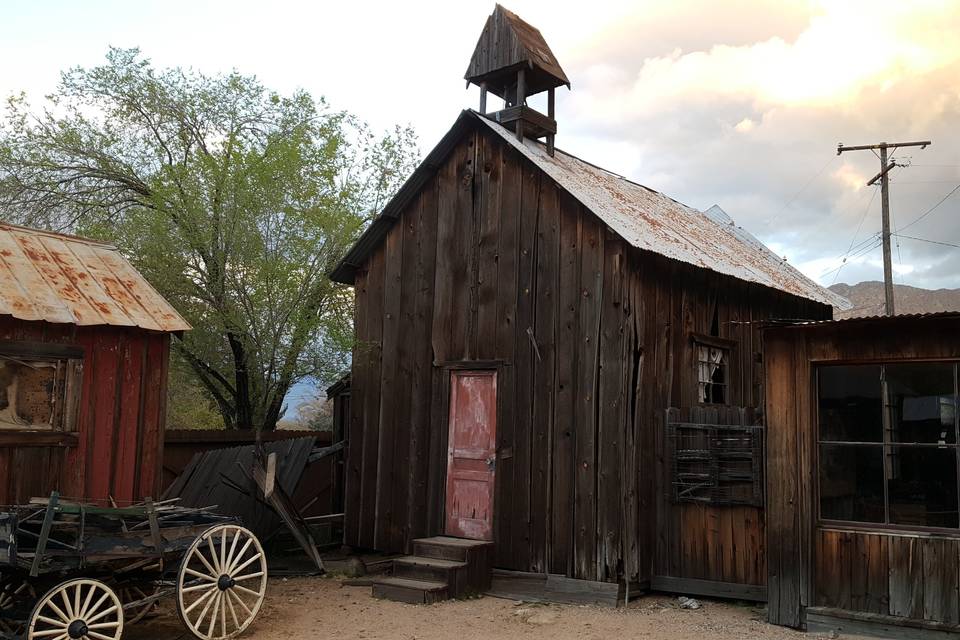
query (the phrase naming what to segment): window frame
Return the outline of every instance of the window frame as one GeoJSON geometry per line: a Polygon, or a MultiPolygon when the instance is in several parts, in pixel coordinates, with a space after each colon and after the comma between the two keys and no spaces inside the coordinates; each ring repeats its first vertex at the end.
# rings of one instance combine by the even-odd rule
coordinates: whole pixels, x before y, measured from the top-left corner
{"type": "Polygon", "coordinates": [[[958,511],[960,511],[960,411],[955,415],[954,422],[957,438],[955,443],[942,445],[935,443],[902,443],[889,440],[891,413],[886,376],[886,367],[899,365],[948,364],[953,367],[954,391],[960,410],[960,360],[953,358],[930,358],[932,359],[812,361],[811,398],[813,419],[811,427],[812,459],[813,464],[811,482],[817,525],[822,528],[849,531],[883,531],[924,536],[960,538],[960,520],[957,528],[891,523],[888,479],[886,464],[887,448],[893,446],[905,446],[915,448],[953,448],[957,461],[957,480],[955,489],[958,497],[958,511]],[[824,518],[821,509],[821,484],[820,480],[821,448],[822,444],[879,447],[882,452],[884,516],[884,522],[867,522],[824,518]],[[834,441],[822,441],[820,435],[820,424],[819,379],[821,369],[833,366],[879,366],[881,371],[882,439],[878,442],[834,441]]]}
{"type": "Polygon", "coordinates": [[[0,436],[5,440],[16,440],[18,435],[28,438],[54,439],[63,444],[63,437],[74,438],[79,430],[78,420],[83,381],[84,349],[78,346],[62,344],[26,341],[10,341],[0,340],[0,359],[64,363],[65,369],[62,380],[62,405],[53,422],[49,425],[0,426],[0,436]]]}
{"type": "Polygon", "coordinates": [[[715,336],[690,332],[690,338],[692,357],[692,366],[694,377],[694,390],[697,406],[713,406],[720,407],[733,406],[731,398],[733,357],[737,345],[737,341],[715,336]],[[726,356],[725,371],[725,381],[722,385],[725,391],[723,403],[712,402],[705,402],[700,399],[700,366],[699,349],[700,345],[724,351],[726,356]]]}

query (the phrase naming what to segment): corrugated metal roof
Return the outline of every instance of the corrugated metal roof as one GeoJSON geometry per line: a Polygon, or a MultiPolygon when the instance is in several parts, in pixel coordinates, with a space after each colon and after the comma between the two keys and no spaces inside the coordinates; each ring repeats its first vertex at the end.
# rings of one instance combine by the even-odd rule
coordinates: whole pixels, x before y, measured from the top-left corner
{"type": "Polygon", "coordinates": [[[766,327],[795,328],[834,326],[838,325],[845,326],[863,323],[895,324],[899,322],[934,319],[960,319],[960,311],[940,311],[936,312],[904,314],[889,316],[883,315],[860,316],[830,320],[775,319],[769,320],[764,323],[766,327]]]}
{"type": "Polygon", "coordinates": [[[852,307],[846,299],[814,282],[772,252],[756,238],[738,226],[718,207],[701,212],[650,189],[558,150],[553,157],[548,155],[543,144],[532,140],[518,141],[513,132],[473,111],[463,111],[453,126],[343,258],[330,275],[336,281],[352,285],[356,270],[382,241],[406,205],[433,174],[472,123],[480,122],[519,151],[633,246],[693,265],[773,288],[843,309],[852,307]]]}
{"type": "Polygon", "coordinates": [[[22,320],[74,324],[82,326],[99,325],[127,326],[165,332],[180,332],[192,328],[180,315],[132,266],[115,247],[87,239],[0,223],[0,315],[9,315],[22,320]]]}
{"type": "Polygon", "coordinates": [[[851,307],[846,299],[814,282],[770,250],[755,237],[740,227],[716,205],[704,213],[657,192],[558,150],[552,158],[542,143],[528,139],[520,142],[512,132],[487,118],[478,118],[490,129],[523,154],[633,246],[673,259],[843,309],[851,307]]]}

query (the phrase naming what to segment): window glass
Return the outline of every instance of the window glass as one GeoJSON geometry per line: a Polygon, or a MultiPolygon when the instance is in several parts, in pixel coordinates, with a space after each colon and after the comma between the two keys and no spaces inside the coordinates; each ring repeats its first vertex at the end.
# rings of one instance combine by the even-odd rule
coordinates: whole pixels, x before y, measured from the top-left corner
{"type": "Polygon", "coordinates": [[[881,523],[885,521],[883,455],[883,445],[857,445],[821,444],[820,449],[819,466],[820,512],[823,519],[881,523]]]}
{"type": "Polygon", "coordinates": [[[954,447],[908,446],[887,446],[887,469],[890,512],[890,522],[896,524],[958,528],[957,478],[957,453],[954,447]]]}
{"type": "Polygon", "coordinates": [[[883,430],[881,382],[881,367],[877,365],[857,366],[823,366],[818,371],[819,431],[821,441],[859,442],[883,442],[883,430]]]}
{"type": "Polygon", "coordinates": [[[890,418],[890,441],[908,443],[913,442],[924,443],[953,444],[957,442],[955,425],[956,411],[956,397],[954,391],[954,365],[925,363],[886,365],[884,375],[888,386],[890,418]]]}

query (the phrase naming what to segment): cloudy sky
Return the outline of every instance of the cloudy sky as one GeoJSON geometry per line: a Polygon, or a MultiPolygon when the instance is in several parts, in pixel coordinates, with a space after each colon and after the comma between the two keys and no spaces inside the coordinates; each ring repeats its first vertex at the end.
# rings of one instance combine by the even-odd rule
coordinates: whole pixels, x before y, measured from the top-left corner
{"type": "MultiPolygon", "coordinates": [[[[880,227],[880,197],[864,183],[879,170],[879,161],[870,151],[836,155],[836,145],[922,139],[935,142],[928,150],[904,149],[895,156],[911,166],[893,172],[891,204],[898,236],[894,249],[895,281],[920,287],[960,287],[960,247],[960,210],[960,190],[923,217],[960,183],[960,3],[955,0],[638,0],[568,4],[554,0],[506,0],[506,6],[540,29],[574,85],[558,94],[559,147],[703,210],[718,203],[739,223],[813,278],[825,284],[882,279],[881,253],[874,239],[880,227]]],[[[162,2],[50,1],[6,3],[0,10],[0,95],[23,90],[36,97],[53,88],[61,68],[99,63],[108,46],[139,46],[158,65],[190,66],[209,73],[234,69],[253,74],[278,91],[305,88],[383,128],[395,123],[413,124],[426,151],[444,134],[461,108],[477,106],[476,90],[466,90],[461,78],[492,2],[285,2],[219,2],[167,0],[162,2]]]]}

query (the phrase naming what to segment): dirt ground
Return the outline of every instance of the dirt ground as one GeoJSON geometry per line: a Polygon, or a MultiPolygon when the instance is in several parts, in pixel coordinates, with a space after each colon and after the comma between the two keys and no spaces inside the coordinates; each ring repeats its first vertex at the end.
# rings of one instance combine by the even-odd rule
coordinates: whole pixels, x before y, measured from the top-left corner
{"type": "MultiPolygon", "coordinates": [[[[680,609],[675,597],[649,596],[633,601],[628,608],[615,609],[587,606],[527,604],[489,597],[465,601],[454,601],[428,606],[415,606],[372,599],[369,587],[342,587],[339,580],[319,578],[271,579],[267,600],[258,621],[243,637],[251,640],[376,639],[419,640],[513,640],[518,638],[552,640],[629,638],[656,640],[813,640],[822,636],[802,633],[766,624],[760,610],[750,606],[704,600],[700,610],[680,609]]],[[[190,638],[178,624],[171,603],[164,603],[166,609],[157,619],[129,628],[124,640],[177,640],[190,638]]]]}

